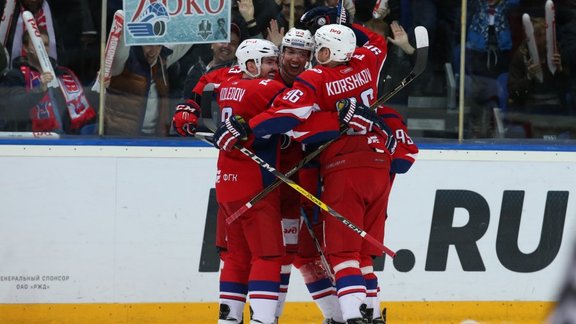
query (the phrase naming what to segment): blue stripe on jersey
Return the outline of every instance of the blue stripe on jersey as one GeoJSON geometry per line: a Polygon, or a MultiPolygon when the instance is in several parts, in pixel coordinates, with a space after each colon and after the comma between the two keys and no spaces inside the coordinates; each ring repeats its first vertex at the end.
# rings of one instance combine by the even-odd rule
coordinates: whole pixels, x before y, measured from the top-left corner
{"type": "Polygon", "coordinates": [[[391,173],[396,173],[400,174],[405,173],[409,170],[412,165],[412,162],[404,159],[393,159],[391,163],[390,172],[391,173]]]}
{"type": "Polygon", "coordinates": [[[223,292],[228,292],[242,294],[247,294],[248,292],[248,286],[246,285],[234,282],[227,282],[223,281],[225,282],[220,282],[220,291],[223,292]]]}
{"type": "Polygon", "coordinates": [[[280,90],[275,94],[274,95],[267,104],[266,107],[270,107],[277,96],[283,92],[286,88],[283,88],[280,90]]]}
{"type": "Polygon", "coordinates": [[[348,276],[344,276],[336,280],[336,286],[338,290],[343,289],[350,286],[365,286],[365,281],[362,275],[350,275],[348,276]]]}
{"type": "Polygon", "coordinates": [[[292,129],[300,123],[300,120],[296,117],[286,116],[281,117],[276,117],[266,120],[262,122],[252,129],[252,131],[256,137],[262,137],[271,134],[281,134],[286,132],[292,129]]]}
{"type": "Polygon", "coordinates": [[[279,292],[279,286],[280,286],[279,282],[267,281],[260,281],[253,280],[249,281],[248,286],[250,291],[262,291],[275,292],[279,292]]]}
{"type": "Polygon", "coordinates": [[[297,78],[296,76],[295,81],[300,82],[308,87],[313,91],[316,92],[316,88],[310,83],[306,81],[305,80],[298,77],[297,78]]]}

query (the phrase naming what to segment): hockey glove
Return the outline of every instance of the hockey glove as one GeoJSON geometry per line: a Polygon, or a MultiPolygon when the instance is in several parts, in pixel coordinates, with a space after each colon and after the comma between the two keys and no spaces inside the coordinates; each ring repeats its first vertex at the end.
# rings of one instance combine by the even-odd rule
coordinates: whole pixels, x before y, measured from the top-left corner
{"type": "MultiPolygon", "coordinates": [[[[302,23],[313,33],[319,28],[325,25],[332,24],[336,24],[339,22],[337,20],[339,16],[337,7],[318,6],[313,8],[305,13],[301,16],[300,21],[302,23]]],[[[344,21],[340,22],[341,24],[349,26],[348,22],[349,18],[348,19],[349,15],[346,9],[342,9],[345,10],[344,18],[344,21]]]]}
{"type": "Polygon", "coordinates": [[[250,131],[249,127],[242,117],[240,116],[233,115],[226,120],[215,132],[213,138],[214,142],[214,146],[219,149],[229,152],[233,149],[238,140],[244,141],[248,139],[250,131]]]}
{"type": "MultiPolygon", "coordinates": [[[[347,126],[355,132],[361,134],[366,134],[370,132],[378,133],[384,140],[383,144],[390,153],[393,154],[397,145],[396,140],[390,129],[382,119],[378,116],[376,112],[365,106],[357,102],[355,98],[346,98],[338,101],[336,105],[339,112],[340,123],[347,126]]],[[[373,144],[379,144],[380,142],[372,139],[373,144]]]]}
{"type": "Polygon", "coordinates": [[[341,99],[336,103],[336,107],[338,111],[341,126],[347,126],[355,132],[365,134],[371,131],[374,123],[374,118],[368,118],[371,117],[367,113],[364,106],[358,103],[356,99],[352,97],[352,98],[341,99]]]}
{"type": "Polygon", "coordinates": [[[198,121],[199,113],[200,109],[197,103],[192,100],[187,100],[186,102],[178,104],[172,121],[173,122],[173,126],[177,133],[181,136],[194,136],[198,125],[198,121]]]}

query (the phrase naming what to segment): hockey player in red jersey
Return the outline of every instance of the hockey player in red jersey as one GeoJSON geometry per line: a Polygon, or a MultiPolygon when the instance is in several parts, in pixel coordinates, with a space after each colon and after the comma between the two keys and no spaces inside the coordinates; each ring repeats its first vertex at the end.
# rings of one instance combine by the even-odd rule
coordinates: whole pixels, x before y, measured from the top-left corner
{"type": "MultiPolygon", "coordinates": [[[[280,185],[281,210],[285,232],[286,252],[283,262],[281,276],[281,290],[279,307],[276,316],[280,317],[288,288],[292,264],[300,271],[309,292],[328,323],[333,318],[341,322],[342,318],[334,288],[327,273],[328,269],[322,267],[319,254],[312,238],[307,230],[299,227],[306,226],[300,221],[301,213],[301,200],[307,201],[300,194],[285,184],[280,185]]],[[[280,72],[275,79],[291,87],[295,80],[311,63],[314,51],[314,39],[311,31],[292,28],[283,37],[280,50],[280,72]]],[[[287,172],[300,162],[303,157],[301,144],[295,141],[285,141],[281,151],[280,166],[279,170],[283,173],[287,172]]],[[[318,174],[316,167],[304,167],[292,179],[300,184],[309,191],[317,192],[318,174]]],[[[321,222],[315,222],[311,215],[301,215],[309,218],[318,239],[322,241],[323,233],[323,227],[321,222]]]]}
{"type": "MultiPolygon", "coordinates": [[[[220,84],[218,98],[223,124],[214,132],[214,145],[221,150],[218,157],[218,172],[216,184],[216,191],[219,207],[227,217],[270,183],[274,178],[243,154],[233,149],[237,136],[246,140],[242,144],[271,165],[277,166],[279,151],[279,136],[273,136],[267,139],[258,139],[243,130],[242,124],[249,121],[251,117],[266,109],[276,94],[284,88],[283,84],[273,80],[278,71],[278,48],[271,42],[259,39],[248,39],[239,45],[236,54],[243,78],[239,79],[233,78],[220,84]],[[241,129],[240,134],[234,129],[241,129]]],[[[226,225],[226,231],[228,252],[220,277],[220,307],[219,324],[240,323],[247,294],[253,311],[251,323],[274,323],[280,286],[280,275],[281,261],[285,251],[279,204],[278,192],[274,192],[265,198],[234,222],[226,225]]]]}
{"type": "MultiPolygon", "coordinates": [[[[392,157],[390,172],[390,184],[387,196],[389,197],[391,188],[396,175],[408,172],[415,160],[418,154],[418,147],[409,136],[406,124],[402,116],[393,108],[385,105],[381,105],[376,109],[377,113],[383,120],[390,129],[397,141],[397,145],[392,157]]],[[[361,269],[366,283],[367,293],[365,317],[372,319],[372,324],[385,323],[385,319],[379,319],[381,311],[379,294],[380,290],[376,275],[373,269],[373,257],[381,255],[381,251],[373,246],[367,246],[363,252],[362,265],[361,269]]],[[[386,219],[388,218],[388,214],[386,214],[386,219]]]]}
{"type": "MultiPolygon", "coordinates": [[[[281,315],[288,287],[292,263],[301,271],[311,295],[323,314],[328,319],[334,318],[341,319],[337,298],[331,292],[335,291],[324,269],[320,265],[318,252],[307,230],[300,230],[300,195],[291,188],[285,185],[280,186],[281,207],[287,252],[282,263],[281,282],[278,308],[276,314],[277,318],[281,315]]],[[[292,28],[284,36],[281,44],[279,72],[274,79],[290,87],[297,76],[309,66],[314,53],[314,40],[312,34],[306,30],[292,28]]],[[[209,83],[214,84],[217,94],[221,83],[225,80],[240,79],[243,74],[239,66],[233,66],[212,71],[202,76],[194,89],[189,100],[177,106],[173,122],[178,133],[183,136],[193,136],[196,131],[199,113],[199,107],[203,89],[209,83]]],[[[287,141],[282,148],[279,170],[285,173],[299,162],[302,158],[301,144],[294,141],[287,141]]],[[[220,252],[220,256],[224,262],[227,254],[226,241],[222,211],[219,208],[216,242],[220,252]]],[[[316,187],[316,173],[315,168],[305,168],[300,172],[310,176],[311,187],[316,187]]],[[[322,238],[322,223],[314,224],[318,239],[322,238]]]]}
{"type": "MultiPolygon", "coordinates": [[[[383,232],[388,189],[391,155],[395,147],[395,139],[386,126],[375,114],[365,107],[375,101],[378,76],[386,55],[386,42],[384,38],[359,25],[353,25],[354,31],[345,25],[328,25],[317,29],[315,36],[316,45],[315,56],[320,65],[304,72],[296,79],[292,88],[286,90],[274,100],[272,108],[252,118],[249,125],[257,138],[292,130],[292,136],[304,143],[318,143],[338,136],[341,123],[353,131],[339,138],[321,154],[320,159],[324,188],[321,197],[324,202],[347,217],[377,239],[383,239],[383,232]],[[362,47],[356,48],[356,32],[366,36],[369,41],[362,47]],[[356,102],[363,101],[365,106],[356,102]]],[[[336,286],[343,317],[348,323],[363,323],[361,309],[365,309],[366,285],[361,270],[361,255],[369,243],[363,242],[361,236],[351,235],[350,229],[329,215],[325,222],[325,251],[336,277],[336,286]]]]}

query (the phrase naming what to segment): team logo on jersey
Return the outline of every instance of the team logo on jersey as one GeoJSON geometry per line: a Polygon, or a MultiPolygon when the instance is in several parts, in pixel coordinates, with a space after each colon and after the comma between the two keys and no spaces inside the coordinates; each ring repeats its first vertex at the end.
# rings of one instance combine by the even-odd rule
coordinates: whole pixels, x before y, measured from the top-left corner
{"type": "Polygon", "coordinates": [[[352,71],[354,69],[351,67],[347,67],[345,68],[340,71],[342,74],[346,74],[352,71]]]}
{"type": "Polygon", "coordinates": [[[162,37],[166,32],[167,23],[170,19],[168,12],[165,6],[162,2],[155,2],[149,4],[141,13],[137,15],[138,11],[134,15],[131,22],[127,23],[126,26],[130,35],[136,38],[143,37],[162,37]]]}

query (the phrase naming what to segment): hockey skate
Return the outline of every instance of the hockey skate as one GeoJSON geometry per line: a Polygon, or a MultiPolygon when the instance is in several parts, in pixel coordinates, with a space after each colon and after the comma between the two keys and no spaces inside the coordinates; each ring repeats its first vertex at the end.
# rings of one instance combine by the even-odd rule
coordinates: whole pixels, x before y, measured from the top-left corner
{"type": "Polygon", "coordinates": [[[347,324],[343,322],[338,322],[332,319],[323,319],[325,320],[321,323],[324,324],[347,324]]]}
{"type": "Polygon", "coordinates": [[[382,313],[381,317],[376,318],[372,320],[372,324],[386,324],[386,308],[384,308],[382,312],[382,313]]]}
{"type": "Polygon", "coordinates": [[[243,324],[243,320],[234,319],[234,318],[228,316],[230,312],[230,308],[228,305],[224,304],[220,304],[219,313],[219,317],[218,324],[243,324]]]}

